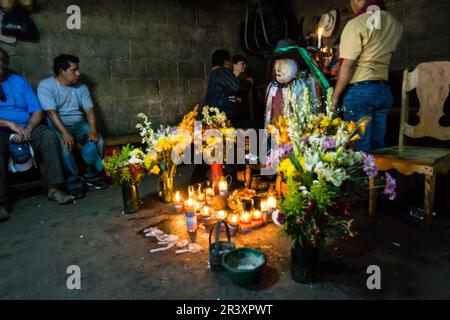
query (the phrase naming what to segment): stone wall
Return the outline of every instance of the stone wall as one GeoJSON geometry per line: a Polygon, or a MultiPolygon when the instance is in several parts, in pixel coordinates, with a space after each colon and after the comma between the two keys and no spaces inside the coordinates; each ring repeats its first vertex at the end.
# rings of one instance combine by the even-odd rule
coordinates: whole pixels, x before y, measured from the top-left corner
{"type": "Polygon", "coordinates": [[[84,79],[90,88],[96,104],[101,127],[105,136],[117,135],[135,131],[136,113],[143,112],[149,114],[155,125],[162,123],[174,124],[187,111],[204,98],[207,79],[210,72],[210,56],[215,49],[225,48],[234,53],[242,53],[239,41],[239,26],[242,16],[242,2],[238,0],[231,1],[183,0],[109,0],[40,0],[40,11],[32,16],[41,34],[40,43],[20,42],[14,47],[1,43],[2,47],[8,50],[11,56],[11,68],[28,78],[35,88],[40,79],[50,76],[53,58],[60,53],[71,53],[79,56],[81,61],[80,66],[84,79]],[[81,30],[68,30],[66,26],[67,6],[75,4],[81,8],[81,30]]]}
{"type": "MultiPolygon", "coordinates": [[[[388,9],[404,24],[404,35],[399,47],[398,51],[394,54],[391,66],[392,70],[400,70],[406,67],[413,67],[420,62],[438,60],[450,60],[450,30],[448,27],[448,17],[450,10],[450,1],[446,0],[391,0],[387,2],[388,9]]],[[[323,13],[329,10],[338,8],[342,16],[340,30],[342,29],[348,19],[352,17],[352,12],[349,4],[349,0],[323,0],[303,1],[293,1],[298,19],[305,16],[305,22],[304,26],[305,32],[311,30],[315,16],[319,17],[323,13]]]]}

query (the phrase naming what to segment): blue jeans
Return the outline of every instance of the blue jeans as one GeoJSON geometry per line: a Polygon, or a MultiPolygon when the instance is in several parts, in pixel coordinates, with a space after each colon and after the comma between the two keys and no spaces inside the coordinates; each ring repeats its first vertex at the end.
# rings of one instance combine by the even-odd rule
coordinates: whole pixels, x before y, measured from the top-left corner
{"type": "Polygon", "coordinates": [[[390,88],[387,83],[365,83],[363,84],[356,84],[351,86],[346,90],[343,101],[344,113],[344,119],[348,121],[352,120],[356,122],[363,117],[368,116],[372,119],[367,125],[365,135],[362,136],[360,140],[356,142],[354,149],[360,151],[367,151],[372,149],[376,149],[384,147],[384,141],[386,130],[387,115],[393,103],[393,97],[390,88]]]}
{"type": "MultiPolygon", "coordinates": [[[[65,144],[60,132],[51,125],[50,126],[56,133],[59,139],[61,145],[64,170],[67,177],[66,185],[69,190],[73,189],[73,188],[82,186],[84,179],[80,178],[79,170],[74,157],[73,151],[70,151],[65,144]]],[[[83,145],[88,141],[88,136],[90,129],[88,123],[85,121],[81,121],[70,125],[65,124],[66,128],[73,137],[76,143],[83,145]]],[[[87,166],[88,170],[83,177],[87,180],[94,180],[98,178],[99,172],[92,166],[87,166]]],[[[104,151],[104,139],[100,135],[97,145],[98,155],[103,159],[104,151]]]]}

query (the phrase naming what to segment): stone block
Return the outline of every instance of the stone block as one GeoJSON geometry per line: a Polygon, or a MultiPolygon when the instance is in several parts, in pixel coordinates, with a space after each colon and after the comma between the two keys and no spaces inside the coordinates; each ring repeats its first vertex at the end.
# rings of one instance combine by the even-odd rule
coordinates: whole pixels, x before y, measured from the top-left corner
{"type": "Polygon", "coordinates": [[[130,58],[134,60],[137,59],[147,58],[151,60],[154,59],[159,59],[161,56],[161,43],[158,41],[147,41],[130,39],[129,41],[130,51],[130,58]]]}
{"type": "Polygon", "coordinates": [[[205,63],[203,62],[191,61],[193,62],[179,62],[178,65],[178,72],[179,78],[194,79],[194,78],[203,79],[205,78],[205,63]]]}
{"type": "Polygon", "coordinates": [[[203,96],[206,95],[207,85],[206,79],[205,81],[204,79],[202,80],[192,79],[188,81],[189,83],[189,94],[192,95],[196,96],[203,95],[203,96]]]}
{"type": "Polygon", "coordinates": [[[162,54],[162,58],[166,60],[187,60],[191,58],[192,58],[192,52],[191,43],[186,42],[186,43],[177,42],[169,41],[163,41],[162,43],[161,41],[162,54]]]}
{"type": "Polygon", "coordinates": [[[136,80],[127,80],[127,93],[129,97],[140,96],[158,96],[159,92],[158,87],[159,89],[157,80],[150,80],[138,79],[136,80]]]}

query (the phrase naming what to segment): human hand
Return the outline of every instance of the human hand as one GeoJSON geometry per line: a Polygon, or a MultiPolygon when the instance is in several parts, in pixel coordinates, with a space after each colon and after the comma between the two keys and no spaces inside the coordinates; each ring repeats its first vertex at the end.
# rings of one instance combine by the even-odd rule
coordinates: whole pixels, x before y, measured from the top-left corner
{"type": "Polygon", "coordinates": [[[9,127],[12,131],[16,133],[15,137],[13,139],[14,142],[17,143],[21,143],[25,141],[30,141],[31,139],[31,131],[26,128],[23,127],[14,122],[11,122],[9,126],[9,127]]]}
{"type": "Polygon", "coordinates": [[[98,134],[95,130],[91,130],[88,134],[88,140],[90,141],[94,141],[92,142],[98,143],[99,139],[98,134]]]}
{"type": "Polygon", "coordinates": [[[62,136],[64,144],[65,144],[69,151],[72,151],[73,147],[74,147],[75,143],[73,136],[68,132],[67,131],[62,133],[62,136]]]}

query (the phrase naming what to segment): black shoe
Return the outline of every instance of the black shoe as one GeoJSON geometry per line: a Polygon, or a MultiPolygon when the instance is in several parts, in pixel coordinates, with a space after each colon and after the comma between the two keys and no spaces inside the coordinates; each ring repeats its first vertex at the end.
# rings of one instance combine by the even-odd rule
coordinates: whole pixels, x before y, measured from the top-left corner
{"type": "Polygon", "coordinates": [[[88,190],[92,191],[106,189],[108,186],[104,179],[100,178],[93,180],[87,180],[86,183],[88,190]]]}
{"type": "Polygon", "coordinates": [[[75,199],[80,199],[84,197],[85,195],[84,190],[81,186],[80,188],[76,188],[69,190],[69,194],[75,199]]]}

